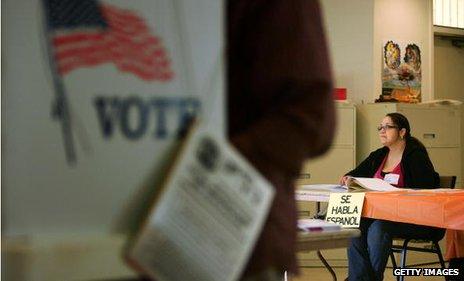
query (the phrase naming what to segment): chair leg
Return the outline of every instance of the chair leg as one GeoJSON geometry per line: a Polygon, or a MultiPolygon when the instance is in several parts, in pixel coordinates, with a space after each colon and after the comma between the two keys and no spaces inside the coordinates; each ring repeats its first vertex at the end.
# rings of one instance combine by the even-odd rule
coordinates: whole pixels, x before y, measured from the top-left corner
{"type": "MultiPolygon", "coordinates": [[[[401,252],[401,255],[400,268],[405,268],[406,262],[406,248],[403,248],[401,252]]],[[[398,281],[404,281],[404,276],[400,275],[402,276],[399,276],[398,281]]]]}
{"type": "MultiPolygon", "coordinates": [[[[390,253],[390,257],[392,262],[393,270],[397,268],[396,260],[394,254],[394,253],[391,249],[390,253]]],[[[399,281],[399,276],[396,277],[397,281],[399,281]]]]}
{"type": "Polygon", "coordinates": [[[393,269],[397,268],[396,260],[394,254],[394,252],[392,251],[390,251],[390,256],[392,263],[393,269]]]}
{"type": "Polygon", "coordinates": [[[442,269],[446,268],[443,256],[442,255],[440,247],[437,241],[435,241],[433,242],[435,249],[436,247],[436,252],[438,256],[440,263],[442,269]]]}
{"type": "MultiPolygon", "coordinates": [[[[436,252],[436,253],[438,256],[440,264],[442,269],[444,269],[446,268],[443,256],[442,255],[441,249],[438,243],[438,241],[433,241],[433,244],[435,248],[436,252]]],[[[448,278],[449,277],[445,276],[445,280],[448,280],[448,278]]]]}
{"type": "MultiPolygon", "coordinates": [[[[401,250],[401,255],[400,268],[405,268],[406,266],[406,260],[407,246],[410,240],[411,239],[406,239],[403,244],[402,251],[401,250]]],[[[400,281],[404,281],[404,276],[399,276],[398,280],[400,281]]]]}

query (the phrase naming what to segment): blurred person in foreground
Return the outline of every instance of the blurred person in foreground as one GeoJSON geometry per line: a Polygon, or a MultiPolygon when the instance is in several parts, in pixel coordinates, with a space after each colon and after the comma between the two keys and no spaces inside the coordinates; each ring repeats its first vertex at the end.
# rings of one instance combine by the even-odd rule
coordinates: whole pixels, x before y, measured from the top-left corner
{"type": "Polygon", "coordinates": [[[297,273],[297,265],[295,253],[297,212],[295,207],[294,182],[298,175],[303,161],[322,154],[328,149],[332,141],[335,124],[331,72],[319,5],[318,1],[302,0],[289,1],[273,0],[236,0],[227,2],[227,55],[228,135],[231,141],[238,149],[274,186],[276,193],[269,215],[248,263],[243,276],[243,280],[281,280],[284,272],[297,273]]]}
{"type": "MultiPolygon", "coordinates": [[[[341,184],[346,184],[347,176],[378,178],[382,179],[399,188],[409,188],[430,189],[439,187],[439,176],[436,172],[425,147],[419,140],[412,136],[409,121],[405,116],[399,113],[389,113],[381,120],[381,124],[377,127],[382,147],[373,152],[353,170],[341,178],[341,184]]],[[[382,280],[391,249],[393,238],[408,238],[434,240],[444,236],[445,230],[440,228],[404,223],[395,222],[376,219],[362,218],[360,225],[361,237],[352,238],[348,251],[348,281],[378,281],[382,280]]]]}

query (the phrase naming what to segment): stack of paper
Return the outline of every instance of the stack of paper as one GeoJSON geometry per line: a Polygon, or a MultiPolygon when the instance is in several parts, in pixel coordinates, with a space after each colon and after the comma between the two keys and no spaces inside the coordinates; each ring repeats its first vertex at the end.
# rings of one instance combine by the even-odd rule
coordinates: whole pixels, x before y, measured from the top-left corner
{"type": "Polygon", "coordinates": [[[336,231],[341,230],[341,226],[337,224],[318,219],[299,219],[298,222],[298,229],[299,229],[306,232],[329,231],[336,231]]]}
{"type": "Polygon", "coordinates": [[[329,199],[331,193],[343,192],[347,192],[347,187],[333,184],[315,184],[313,185],[303,185],[299,186],[295,193],[297,201],[312,201],[327,202],[329,199]]]}
{"type": "Polygon", "coordinates": [[[300,190],[311,191],[317,191],[336,192],[346,192],[348,187],[337,184],[313,184],[309,185],[302,185],[298,186],[299,191],[300,190]]]}

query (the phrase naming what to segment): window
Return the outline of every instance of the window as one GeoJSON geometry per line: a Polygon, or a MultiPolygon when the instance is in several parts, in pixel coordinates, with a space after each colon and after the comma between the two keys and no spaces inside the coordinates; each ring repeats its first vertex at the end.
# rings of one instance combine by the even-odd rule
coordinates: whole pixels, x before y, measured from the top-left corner
{"type": "Polygon", "coordinates": [[[441,26],[464,29],[464,0],[433,0],[433,21],[434,25],[441,26]]]}

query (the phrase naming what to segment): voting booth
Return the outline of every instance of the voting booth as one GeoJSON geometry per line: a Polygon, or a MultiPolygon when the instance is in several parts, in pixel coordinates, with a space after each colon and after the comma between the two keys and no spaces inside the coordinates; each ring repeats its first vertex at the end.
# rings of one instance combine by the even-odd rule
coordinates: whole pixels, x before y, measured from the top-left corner
{"type": "Polygon", "coordinates": [[[94,280],[134,276],[121,259],[122,246],[148,191],[154,188],[163,174],[165,164],[174,150],[190,119],[196,115],[212,121],[207,125],[220,136],[224,134],[224,116],[223,63],[220,59],[223,53],[223,2],[206,0],[194,1],[181,0],[101,1],[7,0],[4,4],[3,84],[2,133],[3,137],[2,194],[3,244],[4,254],[2,276],[7,280],[69,280],[70,276],[79,280],[94,280]]]}

